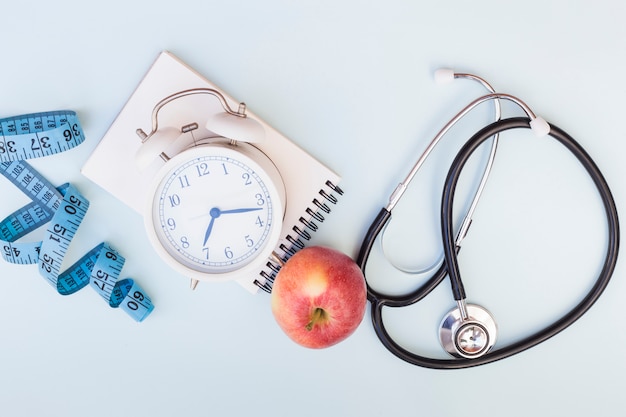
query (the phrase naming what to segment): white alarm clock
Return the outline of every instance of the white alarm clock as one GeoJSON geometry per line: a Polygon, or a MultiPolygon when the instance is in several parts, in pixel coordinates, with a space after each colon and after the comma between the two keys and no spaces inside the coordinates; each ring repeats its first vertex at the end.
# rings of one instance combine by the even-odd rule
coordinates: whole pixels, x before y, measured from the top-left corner
{"type": "Polygon", "coordinates": [[[213,89],[204,88],[183,91],[164,98],[155,106],[152,116],[152,133],[146,134],[140,129],[136,130],[143,142],[136,156],[139,167],[143,168],[159,157],[165,162],[154,177],[145,206],[144,221],[149,239],[156,252],[174,269],[192,280],[192,289],[200,281],[261,280],[260,271],[270,258],[280,238],[286,203],[285,187],[279,171],[269,157],[254,145],[264,141],[265,133],[260,123],[246,116],[245,105],[240,104],[238,112],[231,110],[221,93],[213,89]],[[203,131],[196,122],[178,128],[172,127],[158,128],[158,111],[171,101],[193,94],[211,94],[219,99],[225,112],[220,112],[206,122],[206,129],[220,136],[196,138],[192,132],[203,131]]]}

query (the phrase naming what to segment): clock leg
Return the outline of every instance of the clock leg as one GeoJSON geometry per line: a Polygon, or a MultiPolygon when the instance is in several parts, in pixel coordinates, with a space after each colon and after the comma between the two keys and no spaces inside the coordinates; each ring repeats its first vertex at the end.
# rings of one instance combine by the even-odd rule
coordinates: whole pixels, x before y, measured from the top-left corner
{"type": "Polygon", "coordinates": [[[190,286],[191,290],[195,290],[199,282],[198,280],[192,279],[191,280],[190,286]]]}

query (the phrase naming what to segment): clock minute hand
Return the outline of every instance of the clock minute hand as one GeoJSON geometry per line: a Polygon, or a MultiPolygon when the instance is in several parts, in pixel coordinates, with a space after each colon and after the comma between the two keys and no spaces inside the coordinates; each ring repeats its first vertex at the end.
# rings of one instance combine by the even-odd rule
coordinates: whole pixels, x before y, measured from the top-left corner
{"type": "Polygon", "coordinates": [[[241,208],[239,209],[235,209],[220,211],[220,214],[229,214],[242,213],[254,211],[262,210],[262,208],[241,208]]]}

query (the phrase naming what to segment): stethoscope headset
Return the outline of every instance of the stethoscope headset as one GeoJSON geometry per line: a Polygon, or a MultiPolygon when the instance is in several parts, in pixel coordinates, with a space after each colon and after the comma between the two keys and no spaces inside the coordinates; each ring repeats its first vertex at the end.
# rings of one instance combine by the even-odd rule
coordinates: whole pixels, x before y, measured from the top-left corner
{"type": "Polygon", "coordinates": [[[357,258],[357,263],[365,275],[368,258],[376,239],[385,229],[391,218],[391,213],[417,172],[436,145],[452,126],[480,104],[491,101],[495,104],[495,121],[474,134],[463,146],[450,166],[443,189],[440,212],[443,258],[431,267],[418,272],[432,274],[420,287],[402,295],[391,295],[380,293],[367,284],[367,296],[371,306],[371,318],[377,336],[387,349],[402,360],[418,366],[436,369],[460,369],[486,364],[509,357],[539,344],[564,330],[585,314],[598,299],[608,284],[616,265],[619,246],[619,224],[616,206],[607,182],[594,162],[584,149],[566,132],[536,116],[526,104],[516,97],[498,93],[484,79],[472,74],[455,73],[450,70],[438,70],[435,75],[435,80],[447,82],[457,77],[479,81],[490,93],[474,100],[449,121],[434,138],[403,181],[390,196],[388,205],[382,208],[366,233],[357,258]],[[602,201],[606,215],[608,230],[606,253],[603,266],[593,286],[577,305],[557,320],[535,333],[508,345],[494,349],[497,335],[497,327],[491,314],[481,306],[467,303],[457,255],[471,222],[471,218],[489,176],[496,152],[500,133],[515,129],[531,129],[538,137],[549,136],[558,141],[575,156],[593,181],[602,201]],[[386,329],[383,320],[383,307],[405,307],[420,301],[429,294],[448,276],[456,306],[442,319],[439,329],[440,344],[454,358],[444,359],[425,357],[404,348],[392,338],[386,329]],[[481,178],[468,210],[456,236],[453,231],[453,208],[457,183],[468,160],[477,149],[491,138],[491,150],[481,178]],[[526,116],[501,119],[500,100],[513,102],[523,110],[526,116]]]}

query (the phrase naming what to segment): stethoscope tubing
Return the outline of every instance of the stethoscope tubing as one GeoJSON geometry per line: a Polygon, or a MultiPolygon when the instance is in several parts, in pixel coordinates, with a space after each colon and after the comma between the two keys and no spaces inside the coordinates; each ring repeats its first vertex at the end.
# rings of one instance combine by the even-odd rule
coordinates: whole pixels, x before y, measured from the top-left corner
{"type": "MultiPolygon", "coordinates": [[[[383,306],[396,307],[404,307],[416,303],[425,297],[441,283],[448,274],[444,263],[437,270],[423,285],[411,292],[401,295],[387,295],[374,290],[368,283],[367,288],[367,297],[370,302],[383,306]]],[[[365,272],[366,263],[373,247],[375,241],[377,237],[391,218],[391,212],[384,208],[382,208],[368,230],[363,240],[356,262],[359,267],[365,272]]]]}
{"type": "MultiPolygon", "coordinates": [[[[382,316],[383,306],[396,307],[407,306],[420,300],[427,295],[449,275],[452,288],[455,299],[465,296],[457,260],[458,248],[455,244],[452,222],[452,209],[457,182],[466,163],[474,151],[484,142],[494,135],[508,130],[522,128],[531,128],[529,118],[520,117],[499,120],[483,128],[470,138],[458,153],[448,172],[442,196],[441,217],[445,263],[419,288],[405,295],[387,295],[377,292],[367,284],[367,293],[371,306],[371,319],[377,336],[387,349],[402,360],[418,366],[435,369],[459,369],[477,366],[497,361],[514,355],[541,343],[559,333],[571,325],[589,310],[607,287],[616,265],[619,249],[619,219],[613,196],[604,177],[595,163],[585,150],[568,134],[554,125],[550,125],[550,136],[558,141],[570,151],[584,167],[592,179],[599,193],[605,209],[608,231],[606,254],[603,267],[590,291],[575,307],[562,317],[543,329],[516,342],[473,359],[441,359],[424,357],[407,350],[394,341],[385,328],[382,316]]],[[[365,275],[366,262],[376,238],[391,217],[391,212],[383,208],[379,213],[367,232],[356,261],[365,275]]]]}

